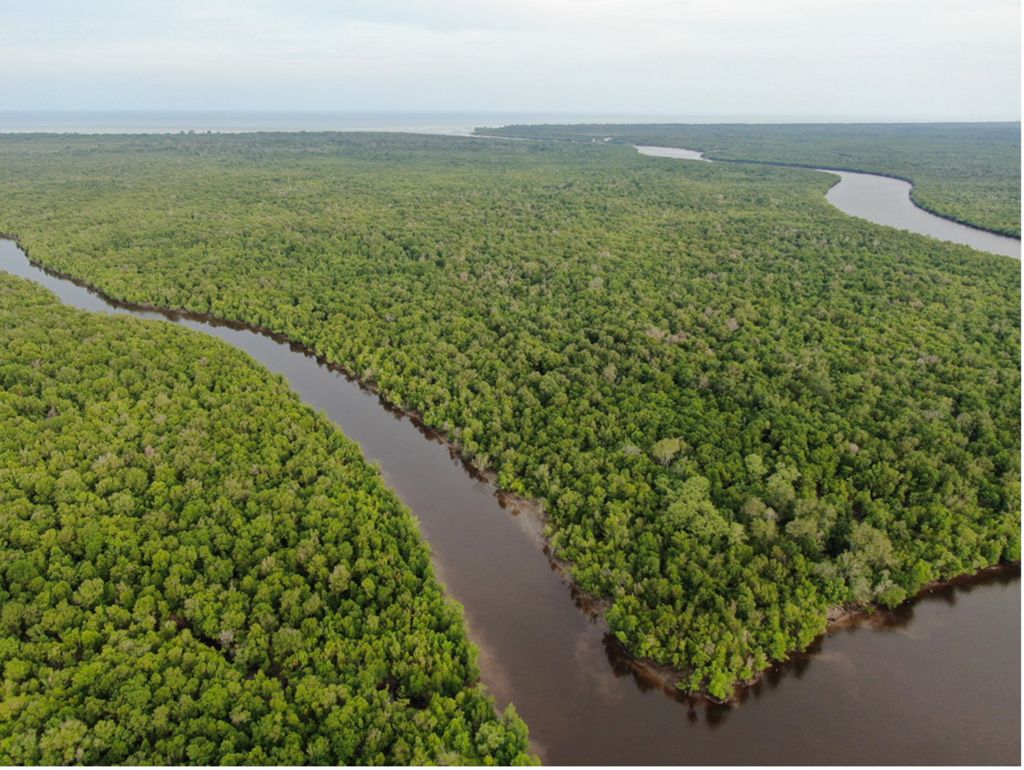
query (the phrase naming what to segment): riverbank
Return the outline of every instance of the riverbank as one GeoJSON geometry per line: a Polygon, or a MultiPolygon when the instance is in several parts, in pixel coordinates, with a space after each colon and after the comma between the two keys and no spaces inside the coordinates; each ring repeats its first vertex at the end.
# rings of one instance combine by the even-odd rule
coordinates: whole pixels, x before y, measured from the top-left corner
{"type": "Polygon", "coordinates": [[[686,676],[675,668],[650,660],[635,658],[626,647],[616,640],[617,650],[633,675],[650,686],[661,689],[664,693],[684,702],[704,701],[717,706],[729,706],[742,702],[752,690],[769,677],[783,673],[792,665],[795,658],[819,646],[828,637],[841,630],[850,630],[865,626],[882,627],[893,624],[895,619],[921,601],[940,591],[951,589],[975,587],[1020,577],[1020,562],[988,566],[974,573],[966,573],[949,579],[930,582],[916,594],[893,609],[871,604],[852,604],[834,606],[828,609],[826,627],[805,649],[792,651],[786,659],[775,662],[752,679],[737,683],[731,696],[726,699],[716,698],[707,693],[692,694],[681,691],[677,685],[686,676]]]}

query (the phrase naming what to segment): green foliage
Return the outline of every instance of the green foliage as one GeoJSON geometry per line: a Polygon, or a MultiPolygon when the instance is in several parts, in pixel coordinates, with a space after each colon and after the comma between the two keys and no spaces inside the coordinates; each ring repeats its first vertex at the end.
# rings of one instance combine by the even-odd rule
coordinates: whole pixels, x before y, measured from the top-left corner
{"type": "MultiPolygon", "coordinates": [[[[545,502],[552,546],[584,589],[609,600],[608,622],[633,653],[684,669],[688,688],[722,691],[809,643],[825,626],[828,606],[849,601],[894,602],[932,580],[1019,556],[1020,263],[873,225],[836,212],[822,197],[829,180],[807,170],[734,164],[664,163],[618,145],[467,140],[404,135],[271,135],[127,137],[13,137],[0,139],[0,230],[17,233],[34,258],[128,300],[203,311],[281,331],[378,386],[385,396],[449,433],[476,464],[496,470],[504,487],[545,502]]],[[[327,564],[325,576],[336,588],[379,597],[382,587],[349,562],[344,571],[327,564]]],[[[268,629],[256,650],[290,644],[268,629]]],[[[79,483],[71,476],[39,480],[44,488],[79,483]]],[[[34,564],[18,566],[16,580],[32,582],[34,564]]]]}
{"type": "Polygon", "coordinates": [[[630,125],[512,126],[477,130],[490,134],[581,141],[603,141],[608,137],[629,143],[679,147],[702,151],[708,158],[720,160],[748,160],[868,172],[907,179],[915,184],[910,195],[917,205],[936,214],[985,229],[1018,237],[1021,233],[1021,129],[1019,123],[851,124],[688,125],[676,124],[630,125]]]}
{"type": "Polygon", "coordinates": [[[352,443],[243,354],[216,340],[167,324],[88,314],[64,308],[45,290],[0,274],[0,764],[173,764],[504,763],[529,761],[525,727],[512,708],[500,719],[482,688],[458,608],[445,600],[412,518],[352,443]]]}

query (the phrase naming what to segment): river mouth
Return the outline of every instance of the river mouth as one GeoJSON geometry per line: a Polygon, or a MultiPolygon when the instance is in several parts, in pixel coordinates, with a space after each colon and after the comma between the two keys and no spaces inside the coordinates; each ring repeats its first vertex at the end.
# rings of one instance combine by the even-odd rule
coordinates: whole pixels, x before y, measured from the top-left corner
{"type": "Polygon", "coordinates": [[[546,762],[562,764],[941,763],[1016,763],[1020,752],[1020,597],[1019,572],[999,573],[938,590],[893,613],[881,613],[834,631],[742,693],[740,703],[730,708],[667,696],[620,648],[600,620],[579,609],[571,588],[545,554],[538,518],[462,462],[443,440],[347,377],[281,337],[202,316],[140,308],[109,301],[70,280],[35,267],[13,241],[0,241],[0,268],[50,288],[65,303],[82,309],[170,321],[230,342],[283,376],[306,403],[325,412],[381,469],[387,482],[413,511],[432,550],[434,564],[450,595],[464,605],[470,635],[479,648],[482,679],[502,706],[513,700],[530,727],[533,747],[546,762]]]}
{"type": "MultiPolygon", "coordinates": [[[[822,168],[814,170],[839,176],[839,182],[829,189],[825,197],[834,206],[848,215],[884,225],[971,247],[982,251],[1021,259],[1021,240],[959,223],[931,213],[917,206],[911,198],[912,183],[902,179],[860,172],[822,168]]],[[[679,148],[636,145],[635,150],[646,156],[710,162],[742,162],[757,163],[757,161],[716,161],[706,157],[699,151],[679,148]]],[[[791,165],[780,163],[771,163],[766,165],[791,165]]]]}

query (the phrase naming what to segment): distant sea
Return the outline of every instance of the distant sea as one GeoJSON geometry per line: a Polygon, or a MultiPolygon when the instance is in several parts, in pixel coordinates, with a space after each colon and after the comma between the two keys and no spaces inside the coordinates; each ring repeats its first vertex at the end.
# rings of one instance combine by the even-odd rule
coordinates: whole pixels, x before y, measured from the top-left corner
{"type": "Polygon", "coordinates": [[[510,112],[298,112],[214,111],[0,111],[0,133],[85,133],[118,134],[205,132],[237,133],[264,131],[388,131],[469,135],[475,127],[531,123],[651,123],[674,122],[700,123],[721,122],[746,122],[736,116],[629,115],[510,112]]]}
{"type": "Polygon", "coordinates": [[[28,112],[0,111],[0,132],[30,133],[35,132],[120,134],[206,132],[237,133],[263,131],[390,131],[453,134],[469,134],[477,126],[495,126],[517,123],[636,122],[642,119],[637,117],[584,115],[547,115],[539,113],[457,112],[422,113],[406,112],[251,112],[229,111],[106,111],[28,112]]]}

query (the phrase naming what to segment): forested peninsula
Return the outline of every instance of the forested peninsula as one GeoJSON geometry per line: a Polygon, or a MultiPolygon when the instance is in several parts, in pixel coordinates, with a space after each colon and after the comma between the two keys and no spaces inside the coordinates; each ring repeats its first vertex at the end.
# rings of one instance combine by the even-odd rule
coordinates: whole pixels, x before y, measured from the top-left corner
{"type": "Polygon", "coordinates": [[[678,147],[701,151],[710,159],[724,161],[752,161],[858,171],[902,178],[914,184],[910,196],[919,207],[952,220],[1002,234],[1020,237],[1021,123],[885,124],[656,124],[534,125],[476,129],[482,134],[529,138],[595,142],[609,139],[633,144],[678,147]]]}
{"type": "Polygon", "coordinates": [[[478,467],[495,470],[500,486],[543,503],[551,548],[582,589],[606,601],[608,625],[632,654],[683,671],[680,687],[721,698],[824,630],[829,608],[848,603],[896,605],[928,583],[1020,557],[1019,262],[857,221],[831,208],[822,197],[831,180],[814,171],[760,165],[663,163],[615,143],[525,142],[370,134],[254,134],[110,137],[0,137],[0,230],[15,234],[34,259],[128,301],[197,311],[274,329],[339,364],[447,434],[478,467]]]}
{"type": "Polygon", "coordinates": [[[467,639],[460,610],[444,597],[413,519],[350,440],[293,396],[284,383],[230,345],[169,324],[80,312],[63,306],[48,291],[0,273],[0,764],[321,764],[528,763],[526,728],[511,706],[502,718],[477,682],[476,650],[467,639]]]}

